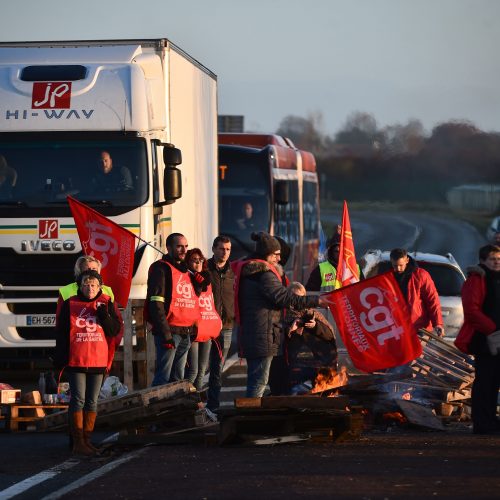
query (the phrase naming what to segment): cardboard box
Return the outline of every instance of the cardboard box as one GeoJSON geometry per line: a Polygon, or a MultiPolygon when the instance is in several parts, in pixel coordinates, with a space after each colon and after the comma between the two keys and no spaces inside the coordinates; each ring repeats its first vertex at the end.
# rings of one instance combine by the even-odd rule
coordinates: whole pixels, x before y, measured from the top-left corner
{"type": "Polygon", "coordinates": [[[0,403],[3,404],[7,404],[16,403],[20,402],[21,398],[21,390],[19,389],[2,389],[4,390],[0,390],[0,403]]]}

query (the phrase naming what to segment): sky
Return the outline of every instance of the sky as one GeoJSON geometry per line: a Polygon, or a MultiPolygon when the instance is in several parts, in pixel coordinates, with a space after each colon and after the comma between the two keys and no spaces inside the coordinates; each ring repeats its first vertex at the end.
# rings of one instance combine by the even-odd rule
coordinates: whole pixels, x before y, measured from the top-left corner
{"type": "Polygon", "coordinates": [[[350,113],[358,111],[372,113],[379,127],[406,123],[411,119],[419,119],[428,133],[439,123],[452,120],[467,120],[485,131],[500,131],[500,59],[497,55],[500,47],[500,0],[143,0],[21,0],[11,1],[3,0],[0,13],[0,41],[111,39],[116,38],[167,38],[214,72],[218,78],[218,114],[244,115],[246,131],[274,132],[287,115],[306,117],[320,113],[323,119],[322,132],[330,136],[341,129],[350,113]]]}

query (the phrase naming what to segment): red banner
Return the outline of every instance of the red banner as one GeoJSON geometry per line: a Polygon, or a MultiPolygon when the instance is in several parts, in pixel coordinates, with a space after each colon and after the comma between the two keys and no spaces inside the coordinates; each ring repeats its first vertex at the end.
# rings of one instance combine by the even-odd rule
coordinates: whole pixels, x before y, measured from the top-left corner
{"type": "Polygon", "coordinates": [[[392,273],[392,271],[334,291],[324,295],[330,302],[330,307],[345,346],[355,367],[366,372],[371,372],[402,365],[415,359],[421,355],[422,349],[417,333],[411,324],[409,311],[406,302],[392,273]]]}
{"type": "Polygon", "coordinates": [[[134,261],[135,243],[135,235],[94,210],[68,195],[67,199],[73,215],[84,254],[93,256],[100,260],[102,264],[101,274],[104,283],[112,288],[117,303],[124,307],[127,305],[131,284],[134,261]]]}
{"type": "Polygon", "coordinates": [[[337,267],[337,273],[336,280],[338,284],[336,288],[359,282],[359,272],[356,260],[353,240],[347,204],[344,199],[343,214],[342,219],[339,261],[337,267]]]}

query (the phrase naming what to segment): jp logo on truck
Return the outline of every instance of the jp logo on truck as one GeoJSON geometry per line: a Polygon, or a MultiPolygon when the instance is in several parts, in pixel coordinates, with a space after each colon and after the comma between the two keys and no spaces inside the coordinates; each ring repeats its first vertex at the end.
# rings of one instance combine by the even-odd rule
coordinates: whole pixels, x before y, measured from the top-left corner
{"type": "Polygon", "coordinates": [[[39,239],[58,239],[58,220],[39,220],[38,231],[39,229],[39,239]]]}
{"type": "Polygon", "coordinates": [[[32,109],[67,109],[70,107],[71,93],[71,82],[34,82],[33,86],[32,101],[32,109]]]}

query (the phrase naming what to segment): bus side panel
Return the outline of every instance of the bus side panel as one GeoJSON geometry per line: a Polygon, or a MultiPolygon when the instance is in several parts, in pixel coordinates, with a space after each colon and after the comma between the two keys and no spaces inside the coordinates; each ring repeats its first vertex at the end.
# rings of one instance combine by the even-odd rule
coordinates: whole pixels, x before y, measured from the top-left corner
{"type": "Polygon", "coordinates": [[[170,110],[171,142],[182,151],[182,163],[179,167],[182,173],[182,197],[172,205],[172,231],[184,234],[188,240],[189,247],[200,247],[204,253],[209,253],[213,239],[218,233],[217,186],[217,111],[216,80],[176,52],[171,50],[169,55],[170,71],[170,110]]]}

